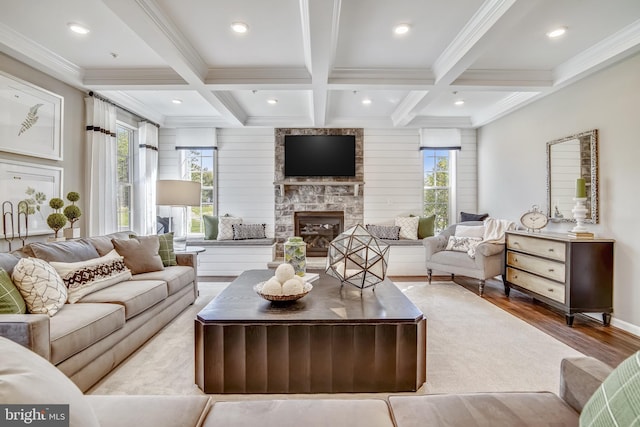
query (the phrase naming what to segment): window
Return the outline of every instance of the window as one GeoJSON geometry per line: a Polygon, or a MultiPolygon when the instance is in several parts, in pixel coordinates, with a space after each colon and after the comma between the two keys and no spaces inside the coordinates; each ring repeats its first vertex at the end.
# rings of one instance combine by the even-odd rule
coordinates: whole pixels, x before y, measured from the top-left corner
{"type": "Polygon", "coordinates": [[[451,214],[454,209],[453,204],[453,188],[455,188],[455,151],[431,149],[422,149],[424,174],[423,209],[424,215],[428,216],[434,214],[436,215],[435,224],[435,229],[439,231],[444,229],[449,225],[451,214]]]}
{"type": "Polygon", "coordinates": [[[118,231],[122,231],[131,230],[133,225],[133,165],[134,129],[133,129],[118,122],[116,129],[117,135],[117,168],[118,184],[117,207],[117,223],[118,231]]]}
{"type": "Polygon", "coordinates": [[[201,195],[201,202],[200,206],[190,207],[188,212],[189,218],[189,224],[188,235],[199,234],[204,234],[204,227],[202,215],[214,215],[215,209],[215,148],[189,147],[191,148],[182,149],[183,179],[199,182],[202,188],[201,195]]]}

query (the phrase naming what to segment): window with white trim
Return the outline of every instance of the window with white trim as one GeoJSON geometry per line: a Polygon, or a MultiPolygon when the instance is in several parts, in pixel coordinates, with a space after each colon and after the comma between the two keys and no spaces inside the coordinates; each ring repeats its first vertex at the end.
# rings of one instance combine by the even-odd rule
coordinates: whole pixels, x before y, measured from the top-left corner
{"type": "Polygon", "coordinates": [[[455,173],[456,150],[450,150],[422,148],[423,164],[423,215],[428,216],[435,214],[435,227],[436,231],[440,231],[446,228],[451,222],[452,215],[455,211],[454,201],[455,173]]]}
{"type": "Polygon", "coordinates": [[[134,179],[134,154],[133,150],[135,139],[135,130],[125,124],[118,122],[116,127],[117,145],[117,177],[118,181],[117,194],[117,225],[118,231],[122,231],[131,230],[133,226],[133,205],[134,189],[133,185],[134,179]]]}
{"type": "Polygon", "coordinates": [[[188,235],[200,235],[204,234],[204,224],[202,219],[203,215],[215,215],[216,209],[216,150],[212,147],[195,147],[177,148],[181,152],[182,175],[182,179],[198,182],[201,184],[201,199],[200,206],[188,207],[188,235]]]}

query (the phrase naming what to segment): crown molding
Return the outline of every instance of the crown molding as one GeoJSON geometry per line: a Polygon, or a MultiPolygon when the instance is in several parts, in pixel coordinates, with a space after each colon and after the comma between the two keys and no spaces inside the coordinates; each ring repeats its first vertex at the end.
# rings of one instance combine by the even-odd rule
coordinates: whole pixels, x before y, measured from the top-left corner
{"type": "Polygon", "coordinates": [[[471,128],[473,127],[471,119],[469,117],[431,116],[416,116],[407,127],[428,128],[471,128]]]}
{"type": "Polygon", "coordinates": [[[3,52],[7,53],[19,60],[37,69],[41,70],[45,69],[49,74],[62,81],[75,87],[82,88],[82,82],[84,74],[84,70],[80,67],[28,38],[4,24],[0,22],[0,46],[3,52]]]}
{"type": "Polygon", "coordinates": [[[389,86],[409,86],[413,87],[418,86],[431,87],[434,83],[434,79],[433,72],[429,69],[399,68],[395,69],[379,68],[334,68],[329,75],[329,84],[335,87],[339,85],[364,84],[374,85],[384,85],[385,89],[389,86]]]}
{"type": "Polygon", "coordinates": [[[225,127],[223,128],[237,127],[230,123],[221,116],[185,116],[183,117],[177,116],[166,117],[163,127],[166,128],[210,127],[225,127]]]}
{"type": "Polygon", "coordinates": [[[313,122],[312,118],[308,116],[249,116],[246,121],[245,126],[260,127],[311,127],[313,122]]]}
{"type": "Polygon", "coordinates": [[[255,85],[255,84],[283,86],[292,85],[300,86],[303,85],[311,85],[311,76],[305,68],[301,67],[253,67],[249,68],[235,67],[227,68],[210,68],[207,73],[205,80],[205,84],[209,86],[219,86],[217,87],[230,86],[255,85]]]}
{"type": "Polygon", "coordinates": [[[114,90],[118,88],[129,89],[133,89],[133,86],[145,90],[153,90],[159,86],[166,90],[168,85],[171,89],[188,89],[187,83],[172,68],[118,68],[100,69],[97,68],[93,69],[86,69],[83,82],[85,86],[93,88],[100,88],[114,90]]]}

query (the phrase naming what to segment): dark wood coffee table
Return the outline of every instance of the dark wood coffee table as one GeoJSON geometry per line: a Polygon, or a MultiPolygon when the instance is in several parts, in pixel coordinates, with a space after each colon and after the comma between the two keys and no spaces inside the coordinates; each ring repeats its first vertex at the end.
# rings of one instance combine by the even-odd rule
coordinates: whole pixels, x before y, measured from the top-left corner
{"type": "Polygon", "coordinates": [[[243,273],[198,313],[195,323],[195,376],[197,385],[206,393],[312,393],[335,392],[391,392],[416,390],[426,381],[426,319],[421,311],[388,279],[371,289],[360,290],[350,285],[341,286],[337,279],[321,274],[308,295],[293,303],[272,303],[261,298],[253,289],[254,285],[274,275],[274,270],[251,270],[243,273]]]}

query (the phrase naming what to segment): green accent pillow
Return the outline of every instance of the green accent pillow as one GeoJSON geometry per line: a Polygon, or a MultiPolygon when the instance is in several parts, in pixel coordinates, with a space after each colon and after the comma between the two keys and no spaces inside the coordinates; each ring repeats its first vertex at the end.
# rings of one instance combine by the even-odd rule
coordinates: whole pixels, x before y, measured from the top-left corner
{"type": "Polygon", "coordinates": [[[434,235],[435,221],[435,214],[427,217],[420,217],[419,221],[418,230],[418,239],[421,239],[432,236],[434,235]]]}
{"type": "Polygon", "coordinates": [[[204,240],[217,240],[218,232],[218,217],[210,215],[203,215],[204,227],[204,240]]]}
{"type": "Polygon", "coordinates": [[[6,271],[0,267],[0,314],[26,314],[26,305],[24,300],[19,291],[16,287],[6,271]]]}
{"type": "Polygon", "coordinates": [[[624,361],[615,369],[609,375],[586,403],[580,415],[579,423],[581,427],[629,426],[636,425],[640,416],[640,352],[637,352],[624,361]]]}
{"type": "Polygon", "coordinates": [[[159,239],[159,249],[158,254],[160,255],[164,267],[173,266],[177,265],[176,255],[174,251],[173,232],[162,234],[163,235],[158,235],[159,239]]]}

